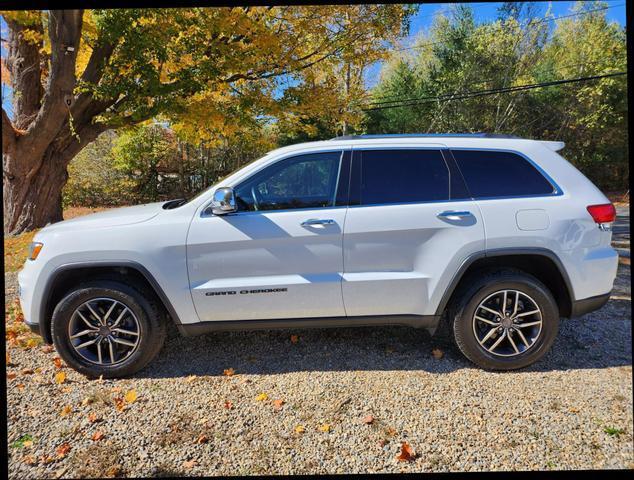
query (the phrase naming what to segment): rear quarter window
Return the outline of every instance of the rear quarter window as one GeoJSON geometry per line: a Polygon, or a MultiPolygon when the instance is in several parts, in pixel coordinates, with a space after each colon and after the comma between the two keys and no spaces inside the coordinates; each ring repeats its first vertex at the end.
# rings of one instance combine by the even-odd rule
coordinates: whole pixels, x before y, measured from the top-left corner
{"type": "Polygon", "coordinates": [[[451,150],[471,194],[475,198],[488,198],[522,196],[547,195],[555,193],[555,188],[538,169],[522,156],[512,152],[484,150],[451,150]]]}

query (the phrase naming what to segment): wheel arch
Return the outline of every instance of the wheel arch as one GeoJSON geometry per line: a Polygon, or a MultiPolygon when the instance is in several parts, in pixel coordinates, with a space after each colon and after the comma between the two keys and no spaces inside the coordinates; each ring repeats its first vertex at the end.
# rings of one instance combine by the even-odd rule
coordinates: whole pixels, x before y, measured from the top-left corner
{"type": "Polygon", "coordinates": [[[454,275],[437,308],[436,315],[442,315],[462,285],[472,276],[483,270],[488,269],[509,267],[518,269],[534,276],[549,288],[557,303],[561,317],[568,317],[572,316],[575,299],[570,279],[559,257],[549,249],[538,248],[505,248],[490,250],[473,254],[466,259],[454,275]]]}
{"type": "Polygon", "coordinates": [[[164,291],[151,273],[143,265],[133,261],[95,261],[91,262],[81,262],[65,264],[58,267],[51,273],[45,285],[40,306],[40,333],[47,344],[53,343],[50,329],[53,310],[59,301],[74,287],[87,280],[98,279],[122,280],[130,282],[156,297],[157,303],[176,325],[180,325],[180,319],[164,291]]]}

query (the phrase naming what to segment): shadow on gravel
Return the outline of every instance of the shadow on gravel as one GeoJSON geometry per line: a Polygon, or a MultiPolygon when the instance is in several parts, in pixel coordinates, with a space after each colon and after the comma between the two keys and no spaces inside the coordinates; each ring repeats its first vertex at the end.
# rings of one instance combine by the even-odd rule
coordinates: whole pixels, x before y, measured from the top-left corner
{"type": "MultiPolygon", "coordinates": [[[[204,376],[223,376],[223,369],[234,368],[236,373],[265,375],[304,371],[379,371],[384,370],[423,371],[433,373],[446,373],[465,368],[477,368],[463,357],[454,344],[430,336],[427,331],[404,327],[376,327],[372,328],[352,328],[227,332],[184,338],[173,328],[163,350],[150,366],[138,373],[136,377],[155,378],[179,377],[191,375],[204,376]],[[435,359],[432,355],[433,348],[440,348],[444,353],[443,359],[435,359]],[[291,335],[297,335],[299,339],[296,344],[291,342],[291,335]]],[[[604,368],[632,365],[631,338],[631,300],[613,299],[600,310],[575,320],[562,320],[558,337],[549,354],[537,364],[517,372],[604,368]]]]}

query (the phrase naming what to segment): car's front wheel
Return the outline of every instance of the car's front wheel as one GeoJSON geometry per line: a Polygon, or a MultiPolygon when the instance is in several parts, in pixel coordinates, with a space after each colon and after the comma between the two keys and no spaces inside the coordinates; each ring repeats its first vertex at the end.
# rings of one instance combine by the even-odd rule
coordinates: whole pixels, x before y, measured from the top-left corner
{"type": "Polygon", "coordinates": [[[57,305],[53,313],[51,327],[53,342],[61,358],[74,369],[92,378],[102,376],[106,378],[121,377],[133,374],[147,365],[156,355],[161,348],[166,335],[165,324],[151,296],[127,284],[112,280],[103,280],[84,283],[66,295],[57,305]]]}
{"type": "Polygon", "coordinates": [[[558,332],[559,320],[559,312],[557,304],[548,288],[536,278],[523,272],[515,270],[500,270],[486,273],[479,277],[473,278],[468,287],[459,294],[452,314],[454,339],[459,348],[466,357],[474,363],[484,368],[494,370],[510,370],[524,367],[541,359],[551,347],[558,332]]]}

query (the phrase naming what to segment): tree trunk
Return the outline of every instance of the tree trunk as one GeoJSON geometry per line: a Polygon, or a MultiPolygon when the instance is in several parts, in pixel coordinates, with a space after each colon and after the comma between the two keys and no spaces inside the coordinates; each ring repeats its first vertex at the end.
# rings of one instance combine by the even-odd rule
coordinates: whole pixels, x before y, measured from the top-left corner
{"type": "MultiPolygon", "coordinates": [[[[59,165],[60,152],[56,152],[53,148],[49,148],[44,154],[44,158],[40,159],[42,165],[32,176],[26,175],[5,176],[3,184],[4,227],[5,233],[17,233],[35,228],[40,228],[48,224],[63,220],[62,211],[62,190],[68,178],[66,165],[59,165]]],[[[20,152],[16,150],[15,155],[20,156],[20,152]]],[[[8,152],[5,156],[12,155],[8,152]]],[[[27,160],[23,156],[22,161],[27,160]]]]}

